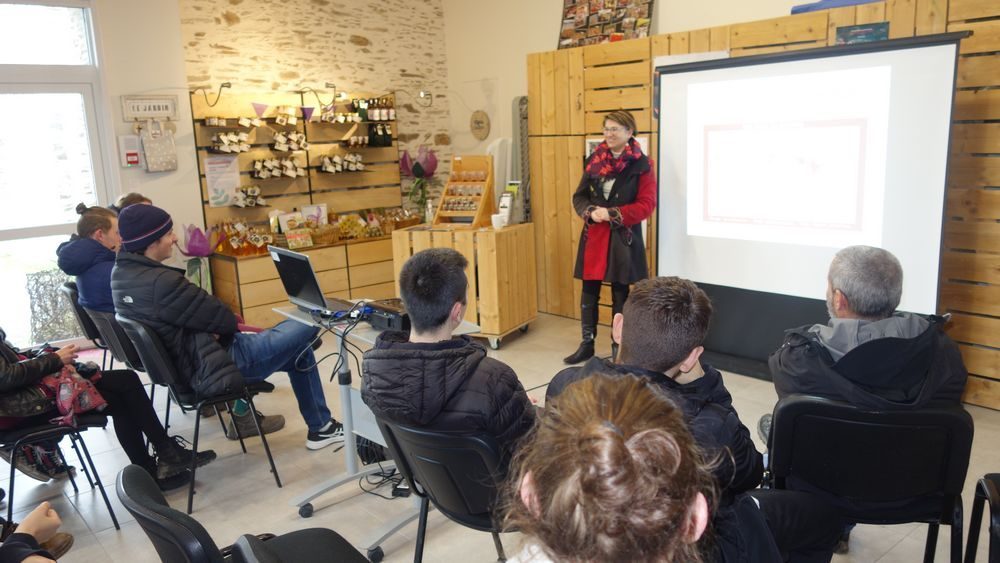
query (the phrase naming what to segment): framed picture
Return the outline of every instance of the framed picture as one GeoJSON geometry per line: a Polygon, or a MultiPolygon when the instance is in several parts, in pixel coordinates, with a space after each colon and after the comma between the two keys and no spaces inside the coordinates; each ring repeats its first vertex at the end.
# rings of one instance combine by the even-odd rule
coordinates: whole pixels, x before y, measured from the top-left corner
{"type": "Polygon", "coordinates": [[[558,48],[569,48],[648,36],[650,32],[650,17],[654,0],[564,0],[558,48]]]}

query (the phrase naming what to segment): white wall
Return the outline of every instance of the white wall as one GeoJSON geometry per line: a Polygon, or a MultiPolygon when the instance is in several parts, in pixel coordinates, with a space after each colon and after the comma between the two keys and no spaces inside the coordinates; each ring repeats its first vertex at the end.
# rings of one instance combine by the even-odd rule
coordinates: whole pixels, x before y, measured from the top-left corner
{"type": "MultiPolygon", "coordinates": [[[[451,99],[451,137],[455,154],[482,153],[495,138],[511,136],[511,104],[514,97],[527,94],[526,57],[529,53],[556,50],[563,0],[443,0],[449,92],[451,99]],[[483,142],[476,141],[469,132],[469,118],[472,111],[485,110],[492,120],[491,135],[483,142]]],[[[690,30],[789,15],[791,6],[807,0],[720,0],[705,2],[693,2],[689,0],[657,0],[651,30],[654,34],[690,30]]]]}
{"type": "Polygon", "coordinates": [[[149,173],[144,170],[122,168],[118,163],[117,138],[110,139],[107,149],[117,175],[111,178],[111,193],[141,192],[172,215],[178,234],[182,237],[180,227],[186,224],[204,226],[184,59],[178,2],[159,0],[95,0],[95,20],[100,61],[103,72],[106,102],[115,136],[132,133],[132,125],[123,121],[120,96],[136,94],[169,94],[178,96],[180,110],[175,137],[178,155],[178,171],[149,173]]]}

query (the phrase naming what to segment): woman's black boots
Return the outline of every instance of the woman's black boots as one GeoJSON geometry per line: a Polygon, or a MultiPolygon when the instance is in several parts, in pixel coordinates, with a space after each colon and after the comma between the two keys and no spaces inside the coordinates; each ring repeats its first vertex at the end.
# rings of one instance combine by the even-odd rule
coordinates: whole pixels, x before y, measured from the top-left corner
{"type": "Polygon", "coordinates": [[[591,295],[584,293],[581,298],[581,322],[582,340],[577,350],[572,354],[564,358],[565,364],[576,364],[585,361],[593,356],[595,351],[595,341],[598,318],[598,305],[599,295],[591,295]]]}

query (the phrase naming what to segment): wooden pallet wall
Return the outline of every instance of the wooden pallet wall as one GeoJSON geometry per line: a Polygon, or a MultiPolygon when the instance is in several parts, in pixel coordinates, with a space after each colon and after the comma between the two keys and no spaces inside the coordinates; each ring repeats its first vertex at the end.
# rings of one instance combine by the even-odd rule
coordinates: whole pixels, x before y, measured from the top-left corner
{"type": "Polygon", "coordinates": [[[968,30],[974,35],[963,42],[959,62],[942,256],[940,311],[954,315],[947,331],[960,346],[970,377],[966,392],[966,402],[1000,409],[1000,3],[995,0],[892,0],[817,12],[662,35],[644,39],[529,56],[529,123],[532,175],[535,191],[544,195],[535,201],[540,310],[578,318],[579,288],[571,281],[580,221],[572,217],[566,183],[577,181],[581,170],[570,153],[574,140],[562,148],[549,135],[599,134],[601,113],[620,107],[636,110],[640,132],[648,130],[655,141],[658,125],[648,110],[652,106],[651,91],[647,106],[639,103],[639,93],[651,83],[652,61],[656,56],[727,50],[735,57],[835,45],[837,26],[889,21],[890,38],[968,30]],[[538,61],[563,54],[575,70],[542,72],[538,61]],[[558,128],[560,123],[578,124],[582,107],[584,129],[558,128]],[[555,118],[557,111],[567,111],[577,117],[555,118]],[[638,62],[649,60],[645,72],[638,62]],[[644,72],[648,82],[637,82],[644,72]]]}
{"type": "Polygon", "coordinates": [[[962,42],[960,54],[952,136],[952,152],[949,171],[940,299],[941,310],[953,313],[953,320],[949,333],[959,344],[970,376],[966,389],[966,402],[1000,409],[1000,88],[1000,4],[994,0],[951,0],[945,11],[948,31],[972,31],[973,35],[962,42]]]}

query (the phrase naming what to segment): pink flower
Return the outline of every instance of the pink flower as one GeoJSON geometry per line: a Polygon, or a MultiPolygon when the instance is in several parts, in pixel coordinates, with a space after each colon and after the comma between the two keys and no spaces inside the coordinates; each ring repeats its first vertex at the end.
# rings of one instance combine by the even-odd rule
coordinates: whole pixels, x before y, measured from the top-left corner
{"type": "Polygon", "coordinates": [[[420,179],[428,178],[433,176],[438,166],[438,161],[433,150],[421,145],[418,150],[417,158],[412,158],[408,151],[404,150],[400,158],[400,165],[401,173],[405,176],[411,176],[420,179]]]}

